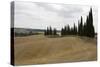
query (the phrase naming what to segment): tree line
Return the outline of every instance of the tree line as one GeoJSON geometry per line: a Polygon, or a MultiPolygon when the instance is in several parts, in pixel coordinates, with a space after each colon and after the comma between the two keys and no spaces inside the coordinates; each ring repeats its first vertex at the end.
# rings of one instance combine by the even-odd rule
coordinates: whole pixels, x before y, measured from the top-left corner
{"type": "Polygon", "coordinates": [[[46,28],[48,29],[46,30],[45,30],[44,34],[47,35],[57,35],[57,31],[55,27],[53,30],[51,26],[46,28]]]}
{"type": "MultiPolygon", "coordinates": [[[[72,35],[76,35],[89,37],[93,38],[95,36],[95,32],[93,24],[93,17],[92,12],[92,8],[90,8],[89,14],[88,14],[85,22],[83,24],[83,19],[81,15],[81,18],[78,22],[78,26],[76,26],[74,22],[73,27],[71,27],[68,25],[64,26],[61,30],[61,34],[60,32],[61,36],[72,35]]],[[[57,31],[56,28],[52,29],[51,25],[49,28],[48,26],[44,33],[46,35],[57,35],[57,31]]]]}

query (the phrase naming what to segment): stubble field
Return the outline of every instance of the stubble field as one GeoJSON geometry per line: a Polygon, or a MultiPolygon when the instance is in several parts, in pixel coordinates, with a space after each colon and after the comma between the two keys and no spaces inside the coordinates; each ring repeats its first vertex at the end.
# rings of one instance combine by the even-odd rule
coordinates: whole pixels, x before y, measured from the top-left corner
{"type": "Polygon", "coordinates": [[[38,64],[53,63],[71,62],[78,61],[93,61],[97,59],[97,43],[95,38],[93,39],[84,37],[74,36],[58,37],[53,38],[42,36],[44,35],[31,35],[33,36],[19,37],[15,37],[14,47],[15,49],[15,65],[34,64],[38,64]]]}

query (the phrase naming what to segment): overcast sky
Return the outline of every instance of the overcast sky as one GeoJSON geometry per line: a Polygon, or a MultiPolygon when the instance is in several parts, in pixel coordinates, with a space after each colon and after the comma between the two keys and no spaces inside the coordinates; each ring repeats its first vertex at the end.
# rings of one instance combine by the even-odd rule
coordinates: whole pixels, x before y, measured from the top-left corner
{"type": "Polygon", "coordinates": [[[85,22],[86,16],[87,16],[91,6],[93,10],[93,19],[96,32],[97,30],[98,16],[98,12],[96,7],[92,6],[75,5],[62,4],[58,4],[44,3],[29,2],[25,2],[17,1],[15,3],[15,24],[14,22],[15,26],[14,27],[28,28],[39,29],[46,29],[47,26],[52,26],[53,28],[57,28],[59,30],[64,26],[68,24],[72,27],[74,22],[77,26],[78,23],[78,19],[79,21],[81,16],[83,17],[83,21],[85,22]]]}

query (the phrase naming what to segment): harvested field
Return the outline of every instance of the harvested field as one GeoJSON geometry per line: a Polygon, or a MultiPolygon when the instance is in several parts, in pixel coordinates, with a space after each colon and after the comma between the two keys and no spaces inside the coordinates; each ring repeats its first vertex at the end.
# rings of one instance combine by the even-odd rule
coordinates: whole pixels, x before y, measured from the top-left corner
{"type": "Polygon", "coordinates": [[[33,36],[19,37],[15,37],[14,47],[15,49],[15,65],[31,64],[38,64],[53,63],[71,62],[80,61],[93,61],[97,59],[97,44],[96,39],[94,39],[83,37],[74,36],[58,37],[52,38],[41,35],[31,35],[33,36]]]}

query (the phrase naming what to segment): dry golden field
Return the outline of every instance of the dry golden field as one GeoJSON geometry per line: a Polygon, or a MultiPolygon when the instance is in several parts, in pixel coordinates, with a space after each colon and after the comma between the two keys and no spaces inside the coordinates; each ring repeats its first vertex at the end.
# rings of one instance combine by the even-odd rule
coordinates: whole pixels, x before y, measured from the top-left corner
{"type": "Polygon", "coordinates": [[[42,35],[31,35],[33,36],[19,37],[15,37],[14,47],[15,49],[15,65],[31,64],[38,64],[53,63],[69,62],[80,61],[93,61],[97,59],[97,44],[96,39],[92,39],[84,37],[72,36],[61,37],[51,38],[46,37],[42,35]]]}

